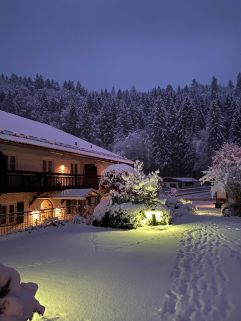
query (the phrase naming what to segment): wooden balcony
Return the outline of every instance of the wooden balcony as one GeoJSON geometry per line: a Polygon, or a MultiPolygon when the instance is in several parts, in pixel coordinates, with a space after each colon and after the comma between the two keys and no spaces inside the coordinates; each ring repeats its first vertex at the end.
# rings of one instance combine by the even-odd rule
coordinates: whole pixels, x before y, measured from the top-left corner
{"type": "Polygon", "coordinates": [[[56,191],[65,189],[84,188],[93,188],[98,189],[98,186],[100,177],[96,175],[81,175],[53,173],[49,173],[28,171],[9,170],[5,175],[1,175],[0,180],[0,193],[25,192],[35,192],[56,191]]]}

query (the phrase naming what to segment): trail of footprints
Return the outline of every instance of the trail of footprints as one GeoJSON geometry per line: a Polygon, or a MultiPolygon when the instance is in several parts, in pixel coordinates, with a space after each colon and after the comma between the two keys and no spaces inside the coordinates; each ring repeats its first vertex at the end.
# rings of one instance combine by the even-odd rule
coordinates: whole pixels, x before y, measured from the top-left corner
{"type": "Polygon", "coordinates": [[[229,251],[231,257],[235,258],[241,267],[241,245],[235,241],[231,242],[220,232],[220,228],[214,223],[202,224],[185,232],[181,241],[175,265],[171,275],[173,287],[166,293],[162,307],[159,311],[161,321],[230,321],[230,316],[234,309],[231,299],[227,294],[228,277],[224,271],[221,256],[221,249],[225,249],[229,251]]]}

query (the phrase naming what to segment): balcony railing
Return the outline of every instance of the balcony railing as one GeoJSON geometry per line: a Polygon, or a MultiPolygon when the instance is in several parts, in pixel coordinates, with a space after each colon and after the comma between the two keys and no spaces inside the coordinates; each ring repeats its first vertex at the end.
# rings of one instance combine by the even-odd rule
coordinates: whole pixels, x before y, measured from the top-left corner
{"type": "Polygon", "coordinates": [[[90,221],[93,210],[93,207],[83,207],[76,205],[77,206],[62,207],[53,209],[49,209],[30,211],[23,212],[13,213],[0,214],[0,236],[5,235],[11,233],[27,230],[32,231],[30,230],[40,227],[46,228],[49,225],[53,225],[58,226],[59,223],[67,221],[71,221],[74,223],[80,223],[83,221],[90,221]]]}
{"type": "Polygon", "coordinates": [[[89,175],[50,173],[27,171],[9,170],[5,175],[1,175],[0,180],[0,193],[23,192],[39,192],[61,190],[68,188],[74,189],[75,188],[93,188],[98,189],[98,186],[100,177],[96,175],[89,175]]]}

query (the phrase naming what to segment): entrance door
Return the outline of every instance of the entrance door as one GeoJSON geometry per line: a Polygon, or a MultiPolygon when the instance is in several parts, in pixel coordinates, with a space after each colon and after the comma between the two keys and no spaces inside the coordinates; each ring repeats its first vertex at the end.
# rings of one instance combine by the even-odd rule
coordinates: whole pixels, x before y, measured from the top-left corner
{"type": "Polygon", "coordinates": [[[18,202],[17,205],[17,223],[19,224],[24,223],[24,202],[18,202]]]}
{"type": "Polygon", "coordinates": [[[41,208],[41,221],[44,221],[45,220],[53,217],[53,206],[51,202],[52,201],[45,199],[47,200],[43,200],[40,206],[41,208]]]}
{"type": "Polygon", "coordinates": [[[5,155],[0,151],[0,192],[6,192],[7,188],[7,159],[5,155]]]}
{"type": "Polygon", "coordinates": [[[93,164],[86,164],[85,167],[85,186],[87,187],[91,187],[97,189],[98,189],[98,184],[97,167],[93,164]]]}

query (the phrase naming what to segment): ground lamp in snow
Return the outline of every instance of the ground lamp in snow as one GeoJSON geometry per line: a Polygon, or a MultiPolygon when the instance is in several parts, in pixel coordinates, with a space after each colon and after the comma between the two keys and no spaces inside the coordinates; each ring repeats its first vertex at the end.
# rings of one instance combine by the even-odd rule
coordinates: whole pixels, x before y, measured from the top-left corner
{"type": "Polygon", "coordinates": [[[146,210],[145,215],[148,220],[152,220],[152,225],[155,226],[156,226],[161,219],[163,214],[162,215],[162,211],[154,209],[152,209],[147,211],[146,210]]]}

